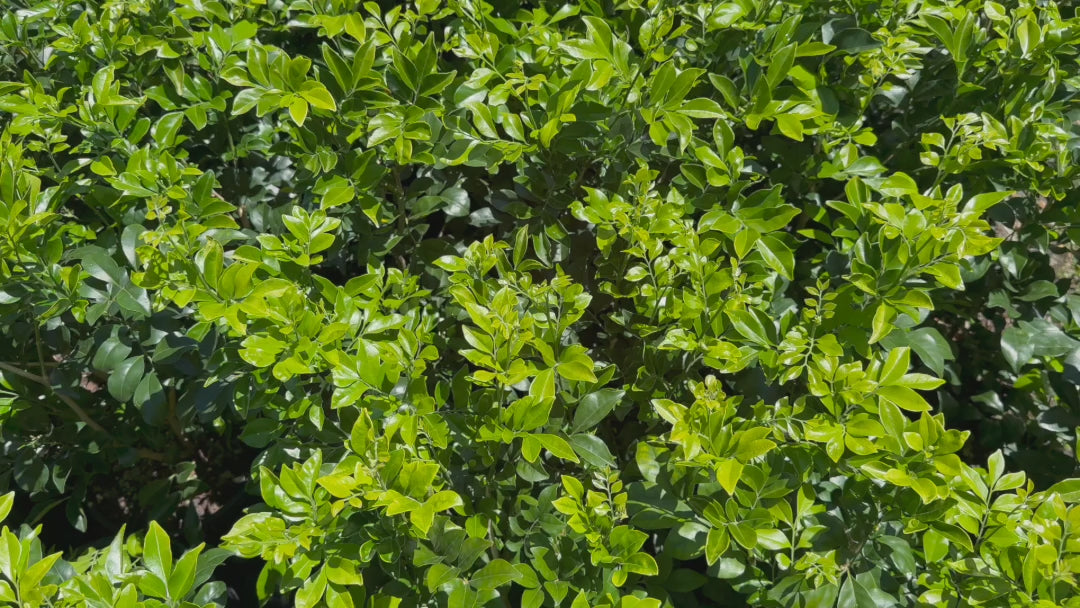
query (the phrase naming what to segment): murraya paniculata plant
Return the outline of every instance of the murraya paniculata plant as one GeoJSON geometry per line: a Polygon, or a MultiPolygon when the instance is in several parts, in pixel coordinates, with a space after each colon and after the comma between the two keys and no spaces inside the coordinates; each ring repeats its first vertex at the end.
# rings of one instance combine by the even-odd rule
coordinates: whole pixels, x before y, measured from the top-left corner
{"type": "Polygon", "coordinates": [[[0,11],[0,491],[0,606],[117,608],[276,605],[341,608],[500,607],[638,608],[728,606],[831,608],[1080,606],[1080,479],[1074,479],[1080,408],[1080,302],[1075,257],[1080,239],[1080,16],[1072,3],[1046,0],[653,0],[364,2],[341,0],[7,0],[0,11]]]}

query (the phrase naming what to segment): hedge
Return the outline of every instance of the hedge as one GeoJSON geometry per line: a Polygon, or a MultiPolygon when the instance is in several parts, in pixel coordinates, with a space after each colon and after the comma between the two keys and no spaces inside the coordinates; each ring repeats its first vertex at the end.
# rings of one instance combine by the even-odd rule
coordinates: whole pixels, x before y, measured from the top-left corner
{"type": "Polygon", "coordinates": [[[413,0],[6,0],[0,22],[0,493],[0,606],[179,607],[229,606],[627,608],[718,606],[874,607],[1080,606],[1080,479],[1074,479],[1080,414],[1080,291],[1076,284],[1080,158],[1080,17],[1071,3],[1042,0],[685,0],[413,0]]]}

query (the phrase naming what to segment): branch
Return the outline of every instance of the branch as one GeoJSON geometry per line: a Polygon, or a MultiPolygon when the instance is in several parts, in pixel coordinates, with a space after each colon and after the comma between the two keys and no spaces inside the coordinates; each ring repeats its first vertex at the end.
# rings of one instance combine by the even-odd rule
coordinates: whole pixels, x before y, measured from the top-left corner
{"type": "Polygon", "coordinates": [[[68,406],[77,416],[81,421],[94,430],[103,433],[108,434],[106,430],[89,416],[75,401],[63,394],[53,391],[54,395],[68,406]]]}
{"type": "Polygon", "coordinates": [[[26,371],[11,364],[4,362],[0,362],[0,369],[8,371],[24,378],[45,386],[50,386],[46,378],[26,371]]]}
{"type": "Polygon", "coordinates": [[[49,390],[49,392],[66,405],[85,424],[93,430],[107,434],[106,430],[89,416],[74,400],[56,391],[47,378],[29,372],[5,362],[0,362],[0,369],[10,372],[21,377],[35,382],[49,390]]]}
{"type": "Polygon", "coordinates": [[[170,462],[163,454],[144,448],[137,448],[137,455],[141,458],[162,462],[170,462]]]}
{"type": "MultiPolygon", "coordinates": [[[[48,361],[44,362],[44,367],[56,367],[60,365],[60,362],[54,361],[48,361]]],[[[8,361],[6,362],[1,362],[9,365],[14,366],[23,365],[25,362],[17,361],[8,361]]]]}

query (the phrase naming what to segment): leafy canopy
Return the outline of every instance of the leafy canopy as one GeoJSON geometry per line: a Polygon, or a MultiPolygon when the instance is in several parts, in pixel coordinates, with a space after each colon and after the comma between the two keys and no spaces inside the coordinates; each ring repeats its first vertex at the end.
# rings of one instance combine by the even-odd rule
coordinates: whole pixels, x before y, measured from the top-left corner
{"type": "Polygon", "coordinates": [[[19,0],[0,16],[0,485],[17,489],[28,526],[0,530],[0,606],[172,606],[224,605],[227,586],[211,573],[230,554],[264,562],[255,585],[259,599],[289,595],[297,607],[1080,606],[1080,480],[1069,479],[1080,402],[1080,298],[1072,291],[1080,112],[1080,18],[1073,7],[1034,1],[588,0],[570,4],[481,0],[347,3],[345,0],[19,0]],[[148,531],[68,559],[43,553],[38,522],[61,503],[67,524],[78,531],[109,520],[100,489],[134,470],[119,491],[126,517],[163,521],[190,549],[175,560],[169,532],[152,522],[148,531]],[[196,506],[222,493],[206,469],[217,459],[237,462],[260,499],[232,520],[217,549],[196,506]]]}

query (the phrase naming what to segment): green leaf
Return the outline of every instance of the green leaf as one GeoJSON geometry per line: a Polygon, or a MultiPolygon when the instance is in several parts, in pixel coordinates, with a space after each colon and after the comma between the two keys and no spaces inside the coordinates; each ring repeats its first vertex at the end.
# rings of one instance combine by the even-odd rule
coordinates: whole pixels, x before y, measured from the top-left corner
{"type": "Polygon", "coordinates": [[[896,197],[918,194],[919,192],[917,184],[911,177],[904,173],[898,172],[885,179],[876,189],[887,196],[896,197]]]}
{"type": "Polygon", "coordinates": [[[163,387],[155,372],[151,371],[143,376],[136,388],[132,398],[133,404],[141,410],[143,417],[148,423],[156,425],[164,422],[167,413],[164,409],[163,387]]]}
{"type": "Polygon", "coordinates": [[[886,386],[898,383],[904,376],[910,367],[910,348],[906,347],[898,347],[890,350],[888,355],[882,367],[879,379],[879,383],[886,386]]]}
{"type": "MultiPolygon", "coordinates": [[[[478,608],[483,604],[479,599],[478,593],[471,588],[462,584],[457,584],[449,594],[447,608],[478,608]]],[[[386,605],[389,606],[395,605],[387,603],[386,605]]]]}
{"type": "Polygon", "coordinates": [[[965,212],[981,215],[983,212],[992,207],[1015,195],[1016,191],[1003,191],[999,192],[990,192],[980,193],[973,196],[968,200],[964,207],[965,212]]]}
{"type": "Polygon", "coordinates": [[[1080,503],[1080,479],[1066,479],[1055,484],[1046,490],[1046,494],[1057,494],[1067,503],[1071,504],[1080,503]]]}
{"type": "Polygon", "coordinates": [[[771,88],[775,89],[786,77],[793,66],[798,44],[793,42],[784,46],[773,53],[770,59],[770,63],[766,72],[766,80],[771,88]]]}
{"type": "Polygon", "coordinates": [[[741,462],[732,458],[729,458],[722,461],[717,465],[716,470],[717,480],[729,495],[734,495],[738,483],[741,477],[744,466],[741,462]]]}
{"type": "Polygon", "coordinates": [[[204,544],[200,544],[187,552],[177,561],[168,580],[167,587],[170,598],[184,598],[192,589],[195,579],[197,563],[204,544]]]}
{"type": "Polygon", "coordinates": [[[577,463],[579,460],[574,450],[568,442],[559,436],[550,434],[532,434],[531,436],[539,441],[541,445],[555,456],[561,459],[577,463]]]}
{"type": "Polygon", "coordinates": [[[882,43],[874,38],[871,33],[860,28],[849,28],[839,32],[835,37],[825,42],[836,46],[838,50],[851,54],[858,54],[881,47],[882,43]]]}
{"type": "Polygon", "coordinates": [[[19,576],[19,586],[23,593],[30,594],[34,588],[38,586],[44,578],[50,571],[61,556],[61,553],[57,552],[41,558],[24,569],[19,576]]]}
{"type": "Polygon", "coordinates": [[[294,98],[288,107],[290,116],[296,125],[302,127],[307,117],[309,108],[308,104],[304,99],[298,98],[294,98]]]}
{"type": "Polygon", "coordinates": [[[583,460],[588,464],[597,468],[604,468],[615,467],[615,463],[614,458],[607,446],[601,439],[594,435],[581,433],[570,436],[570,443],[573,447],[573,451],[583,460]]]}
{"type": "Polygon", "coordinates": [[[282,429],[280,424],[276,421],[265,418],[256,418],[246,424],[241,435],[241,440],[245,443],[253,447],[260,448],[264,447],[277,437],[282,429]]]}
{"type": "Polygon", "coordinates": [[[537,402],[545,403],[549,403],[553,401],[556,395],[555,369],[544,369],[537,374],[530,386],[529,393],[537,402]]]}
{"type": "Polygon", "coordinates": [[[201,552],[198,559],[194,579],[192,585],[193,588],[198,588],[205,584],[212,577],[214,570],[228,559],[234,555],[232,552],[219,548],[212,548],[205,551],[201,552]]]}
{"type": "Polygon", "coordinates": [[[91,276],[107,283],[116,284],[122,284],[125,280],[125,274],[107,252],[97,246],[90,246],[79,250],[79,258],[82,262],[83,267],[91,276]]]}
{"type": "Polygon", "coordinates": [[[4,520],[10,512],[14,503],[14,492],[9,492],[3,495],[0,495],[0,523],[4,520]]]}
{"type": "Polygon", "coordinates": [[[868,343],[873,344],[878,342],[890,335],[893,329],[892,321],[896,316],[895,310],[883,301],[877,306],[872,322],[872,332],[868,343]]]}
{"type": "Polygon", "coordinates": [[[888,555],[890,560],[897,569],[902,572],[913,572],[917,570],[917,564],[911,546],[905,539],[895,536],[882,535],[875,541],[889,548],[888,555]]]}
{"type": "Polygon", "coordinates": [[[318,576],[309,578],[297,592],[295,598],[295,608],[312,608],[318,606],[324,595],[327,587],[327,583],[326,574],[324,569],[320,569],[318,576]]]}
{"type": "Polygon", "coordinates": [[[919,356],[922,362],[939,376],[944,373],[945,362],[954,359],[951,347],[936,328],[923,327],[909,332],[894,332],[881,342],[882,346],[889,348],[908,346],[919,356]]]}
{"type": "Polygon", "coordinates": [[[757,344],[766,347],[770,345],[769,335],[761,321],[751,312],[743,310],[736,310],[727,312],[734,327],[739,334],[757,344]]]}
{"type": "Polygon", "coordinates": [[[530,395],[515,402],[506,410],[505,415],[508,420],[509,427],[516,431],[533,431],[544,426],[549,422],[553,399],[538,401],[535,397],[530,395]]]}
{"type": "Polygon", "coordinates": [[[242,343],[243,348],[239,352],[240,356],[249,363],[257,367],[268,367],[276,362],[280,353],[284,351],[286,345],[281,341],[266,335],[251,335],[244,339],[242,343]]]}
{"type": "Polygon", "coordinates": [[[746,569],[746,564],[735,558],[721,558],[709,568],[709,574],[714,577],[720,579],[733,579],[742,575],[746,569]]]}
{"type": "Polygon", "coordinates": [[[601,422],[620,403],[626,391],[605,388],[588,394],[579,401],[574,415],[573,424],[571,428],[572,432],[578,432],[591,429],[601,422]]]}
{"type": "Polygon", "coordinates": [[[340,206],[348,203],[355,199],[356,193],[356,188],[351,184],[346,182],[330,188],[325,191],[320,206],[323,209],[327,209],[340,206]]]}
{"type": "Polygon", "coordinates": [[[940,521],[935,521],[931,523],[932,528],[948,539],[950,543],[954,544],[968,551],[973,551],[973,546],[970,537],[963,529],[958,526],[940,521]]]}
{"type": "Polygon", "coordinates": [[[115,369],[126,360],[131,352],[132,348],[118,337],[114,335],[102,342],[95,353],[92,362],[92,366],[98,370],[108,372],[115,369]]]}
{"type": "Polygon", "coordinates": [[[107,387],[110,394],[119,401],[124,402],[130,401],[134,396],[138,387],[143,380],[145,369],[145,359],[140,356],[134,356],[126,359],[116,366],[108,378],[107,387]]]}
{"type": "Polygon", "coordinates": [[[910,388],[903,386],[895,385],[897,386],[879,386],[876,393],[882,398],[902,409],[915,412],[920,412],[929,411],[930,407],[926,400],[916,392],[910,388]]]}
{"type": "Polygon", "coordinates": [[[435,563],[430,566],[425,577],[425,582],[429,591],[432,592],[447,585],[456,579],[460,571],[456,568],[440,563],[435,563]]]}
{"type": "Polygon", "coordinates": [[[836,608],[877,608],[878,604],[866,588],[852,577],[848,576],[844,584],[841,586],[839,595],[837,599],[836,608]]]}
{"type": "Polygon", "coordinates": [[[896,380],[895,383],[916,390],[931,390],[939,387],[946,381],[924,374],[918,373],[904,374],[900,379],[896,380]]]}
{"type": "Polygon", "coordinates": [[[711,528],[708,533],[706,543],[706,560],[708,565],[712,566],[723,556],[730,544],[729,536],[725,530],[721,528],[711,528]]]}
{"type": "Polygon", "coordinates": [[[765,235],[758,240],[756,244],[757,249],[761,254],[766,263],[783,277],[790,280],[793,278],[794,266],[794,256],[791,250],[781,241],[777,238],[769,235],[765,235]]]}
{"type": "Polygon", "coordinates": [[[151,134],[154,140],[160,145],[167,147],[172,146],[175,142],[177,134],[183,123],[184,114],[180,112],[169,112],[160,117],[151,129],[151,134]]]}
{"type": "MultiPolygon", "coordinates": [[[[424,503],[408,511],[410,520],[420,532],[423,538],[426,538],[433,524],[435,513],[431,505],[424,503]]],[[[390,509],[386,512],[390,515],[390,509]]]]}
{"type": "Polygon", "coordinates": [[[521,608],[541,608],[545,598],[544,592],[539,589],[528,589],[523,594],[521,608]]]}
{"type": "Polygon", "coordinates": [[[698,98],[685,101],[679,109],[679,112],[688,116],[695,118],[703,118],[707,119],[714,118],[723,118],[725,114],[721,106],[714,100],[707,98],[698,98]]]}
{"type": "Polygon", "coordinates": [[[508,562],[502,559],[495,559],[471,576],[470,582],[473,587],[479,590],[483,590],[494,589],[516,580],[520,577],[520,573],[508,562]]]}
{"type": "Polygon", "coordinates": [[[313,107],[329,111],[337,111],[337,105],[333,97],[327,89],[322,85],[313,81],[308,81],[300,91],[301,97],[309,103],[313,107]]]}
{"type": "Polygon", "coordinates": [[[798,57],[807,57],[824,55],[834,50],[836,47],[832,45],[819,42],[811,41],[799,44],[796,55],[798,57]]]}
{"type": "Polygon", "coordinates": [[[652,556],[642,552],[638,552],[628,557],[623,563],[623,567],[629,571],[638,574],[646,576],[654,576],[658,574],[659,570],[656,560],[652,556]]]}
{"type": "Polygon", "coordinates": [[[585,349],[578,345],[572,345],[562,352],[559,358],[559,362],[556,368],[559,375],[568,380],[593,383],[597,381],[595,374],[593,372],[593,363],[586,353],[585,349]]]}
{"type": "Polygon", "coordinates": [[[238,92],[233,99],[231,114],[235,116],[243,114],[256,107],[262,96],[261,92],[256,89],[245,89],[238,92]]]}
{"type": "Polygon", "coordinates": [[[151,521],[149,528],[143,543],[143,561],[149,571],[163,583],[167,583],[173,571],[172,562],[171,542],[167,534],[155,521],[151,521]]]}
{"type": "Polygon", "coordinates": [[[431,497],[424,503],[431,506],[434,512],[440,512],[462,506],[464,504],[461,498],[456,492],[448,490],[442,490],[431,497]]]}
{"type": "Polygon", "coordinates": [[[563,475],[561,478],[561,482],[563,486],[568,493],[579,501],[583,501],[585,494],[584,485],[577,479],[571,476],[563,475]]]}
{"type": "Polygon", "coordinates": [[[1022,329],[1017,327],[1008,327],[1001,334],[1001,349],[1006,361],[1016,373],[1034,356],[1035,345],[1032,336],[1022,329]]]}
{"type": "Polygon", "coordinates": [[[108,177],[116,175],[116,171],[109,157],[106,156],[91,163],[90,167],[91,171],[100,176],[108,177]]]}
{"type": "Polygon", "coordinates": [[[366,27],[360,14],[355,13],[346,16],[344,26],[345,31],[357,41],[363,43],[367,37],[367,32],[366,27]]]}
{"type": "Polygon", "coordinates": [[[195,258],[196,267],[202,273],[203,277],[208,285],[214,288],[218,287],[219,281],[223,268],[224,254],[222,246],[215,240],[209,238],[201,250],[195,254],[195,258]]]}

